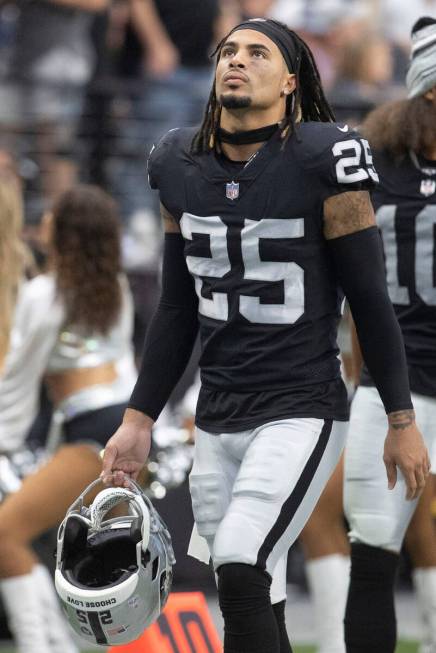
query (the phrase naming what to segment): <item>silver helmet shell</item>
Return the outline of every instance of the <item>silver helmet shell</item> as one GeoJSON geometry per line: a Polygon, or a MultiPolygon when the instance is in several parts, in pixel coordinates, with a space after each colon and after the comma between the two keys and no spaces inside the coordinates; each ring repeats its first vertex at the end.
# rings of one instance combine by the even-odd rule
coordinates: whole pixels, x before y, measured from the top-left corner
{"type": "Polygon", "coordinates": [[[94,481],[80,496],[68,511],[58,531],[55,580],[56,589],[71,627],[81,637],[90,643],[104,646],[125,644],[138,638],[146,628],[156,620],[165,604],[170,590],[175,559],[169,532],[156,510],[137,484],[132,482],[130,488],[107,488],[99,492],[89,507],[84,506],[85,496],[101,481],[94,481]],[[105,518],[108,511],[121,504],[125,513],[119,517],[105,518]]]}

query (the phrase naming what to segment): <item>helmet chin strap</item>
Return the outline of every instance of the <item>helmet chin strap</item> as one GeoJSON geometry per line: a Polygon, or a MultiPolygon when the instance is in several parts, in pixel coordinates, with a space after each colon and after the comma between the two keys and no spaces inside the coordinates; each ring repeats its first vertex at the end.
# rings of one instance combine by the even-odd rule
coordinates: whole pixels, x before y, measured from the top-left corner
{"type": "Polygon", "coordinates": [[[145,551],[148,546],[150,535],[150,512],[141,494],[121,487],[111,487],[103,490],[96,496],[89,509],[90,513],[90,519],[92,527],[96,529],[100,528],[102,521],[107,512],[116,506],[124,502],[135,503],[139,513],[142,518],[141,523],[142,547],[145,551]]]}

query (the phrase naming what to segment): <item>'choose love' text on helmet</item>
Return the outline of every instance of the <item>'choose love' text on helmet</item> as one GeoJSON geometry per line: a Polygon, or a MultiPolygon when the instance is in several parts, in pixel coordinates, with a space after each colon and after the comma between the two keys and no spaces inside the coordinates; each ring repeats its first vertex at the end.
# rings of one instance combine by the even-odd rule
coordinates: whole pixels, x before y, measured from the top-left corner
{"type": "Polygon", "coordinates": [[[88,508],[84,505],[85,496],[101,481],[97,480],[88,486],[69,509],[58,533],[55,584],[69,622],[75,632],[90,643],[107,646],[123,644],[137,639],[150,624],[157,619],[168,597],[172,578],[172,566],[175,562],[170,535],[158,513],[136,483],[131,482],[131,489],[119,488],[107,488],[99,492],[88,508]],[[107,518],[107,513],[113,509],[124,514],[107,518]]]}

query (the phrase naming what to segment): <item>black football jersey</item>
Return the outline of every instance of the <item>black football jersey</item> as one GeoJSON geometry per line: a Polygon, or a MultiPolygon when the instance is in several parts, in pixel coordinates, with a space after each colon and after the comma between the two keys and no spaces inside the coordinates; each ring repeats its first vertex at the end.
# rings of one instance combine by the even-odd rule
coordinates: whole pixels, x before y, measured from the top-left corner
{"type": "MultiPolygon", "coordinates": [[[[374,158],[381,182],[372,194],[378,225],[382,235],[385,255],[388,289],[404,338],[412,392],[429,396],[436,396],[436,188],[436,162],[428,162],[411,153],[398,164],[385,153],[375,153],[374,158]]],[[[366,368],[362,376],[362,384],[367,385],[372,384],[366,368]]]]}
{"type": "Polygon", "coordinates": [[[323,234],[323,202],[329,196],[346,191],[372,188],[377,179],[368,145],[357,133],[335,123],[303,123],[284,146],[278,131],[243,167],[228,166],[214,153],[194,155],[189,152],[194,129],[180,129],[169,132],[152,152],[149,162],[149,176],[151,187],[159,189],[161,202],[178,221],[185,241],[186,264],[194,279],[199,301],[200,334],[202,349],[200,362],[202,386],[197,412],[197,425],[212,432],[233,432],[251,428],[272,420],[294,416],[347,419],[346,393],[341,379],[336,336],[343,297],[336,280],[323,234]]]}

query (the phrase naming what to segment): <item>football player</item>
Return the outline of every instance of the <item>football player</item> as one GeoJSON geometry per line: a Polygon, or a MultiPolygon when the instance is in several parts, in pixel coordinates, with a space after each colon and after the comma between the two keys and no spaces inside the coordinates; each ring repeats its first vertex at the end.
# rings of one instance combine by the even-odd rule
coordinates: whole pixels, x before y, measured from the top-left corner
{"type": "Polygon", "coordinates": [[[273,20],[255,19],[238,24],[218,45],[215,78],[201,128],[172,130],[150,154],[149,176],[152,187],[159,189],[165,233],[162,296],[147,336],[139,377],[122,425],[106,446],[102,476],[107,483],[127,484],[126,474],[137,475],[149,452],[151,429],[188,361],[200,324],[202,385],[197,406],[195,456],[189,484],[198,533],[207,539],[218,579],[218,595],[225,626],[224,653],[285,653],[291,651],[284,621],[284,600],[271,604],[270,585],[277,564],[284,581],[283,559],[307,520],[338,461],[344,445],[348,417],[346,391],[340,375],[336,334],[344,292],[353,311],[364,353],[388,413],[387,456],[390,470],[398,465],[406,477],[408,497],[413,500],[423,488],[429,467],[428,454],[414,419],[403,342],[386,287],[381,244],[367,190],[378,181],[368,143],[346,126],[334,124],[311,52],[298,35],[273,20]]]}
{"type": "MultiPolygon", "coordinates": [[[[436,288],[435,265],[436,185],[436,20],[422,17],[412,29],[412,58],[407,77],[408,99],[383,106],[371,113],[364,125],[364,132],[375,151],[376,165],[381,182],[372,195],[385,252],[388,289],[404,338],[412,395],[418,421],[430,450],[436,448],[436,288]]],[[[384,415],[383,404],[376,387],[377,383],[364,352],[366,362],[359,387],[352,405],[349,436],[345,462],[345,508],[351,529],[352,554],[351,579],[345,622],[347,653],[393,653],[396,641],[396,626],[393,596],[393,585],[403,538],[416,506],[416,498],[406,502],[403,478],[393,487],[397,474],[386,448],[384,453],[391,492],[387,486],[382,462],[384,431],[384,415]]],[[[434,532],[428,524],[426,540],[417,548],[423,531],[410,534],[418,593],[425,608],[427,623],[431,631],[427,651],[436,651],[436,550],[434,532]]],[[[430,483],[420,510],[430,519],[430,483]]],[[[379,325],[374,321],[372,338],[382,339],[379,325]]]]}

